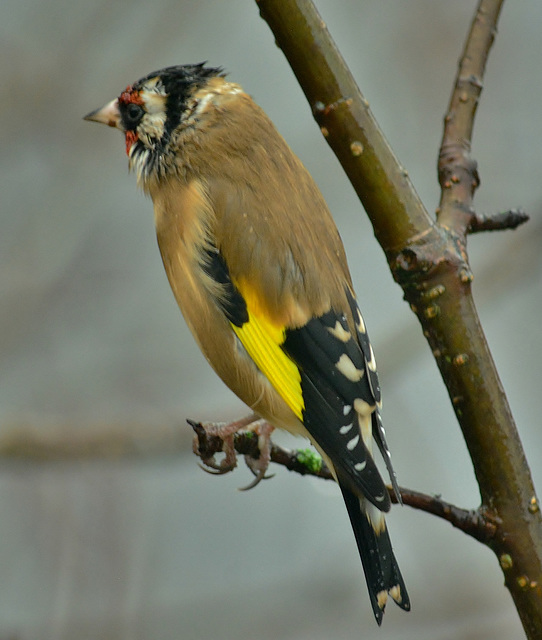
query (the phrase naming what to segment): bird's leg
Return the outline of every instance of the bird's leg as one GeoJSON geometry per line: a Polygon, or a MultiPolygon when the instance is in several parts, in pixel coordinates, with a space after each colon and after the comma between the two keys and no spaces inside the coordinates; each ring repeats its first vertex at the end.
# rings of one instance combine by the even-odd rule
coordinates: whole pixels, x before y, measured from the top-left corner
{"type": "Polygon", "coordinates": [[[250,415],[229,423],[206,423],[201,425],[205,431],[207,437],[219,437],[223,442],[223,446],[222,450],[226,456],[218,463],[215,459],[214,455],[208,457],[204,457],[199,447],[198,435],[194,436],[193,447],[194,453],[200,457],[203,463],[200,467],[209,473],[220,475],[232,471],[237,465],[237,458],[234,446],[234,436],[241,430],[261,421],[254,413],[250,415]]]}
{"type": "Polygon", "coordinates": [[[222,452],[226,455],[220,462],[216,461],[214,455],[206,456],[205,452],[201,449],[198,435],[194,436],[193,447],[194,453],[199,456],[202,461],[201,468],[209,473],[219,475],[232,471],[237,465],[237,457],[234,445],[234,436],[242,430],[255,434],[258,438],[258,446],[259,454],[257,458],[249,454],[244,456],[247,465],[256,478],[247,486],[240,489],[247,490],[253,488],[263,479],[270,477],[265,475],[268,468],[271,456],[271,443],[270,436],[274,429],[273,425],[253,414],[240,419],[229,423],[199,423],[200,428],[204,429],[207,438],[218,437],[222,442],[222,452]]]}
{"type": "Polygon", "coordinates": [[[250,425],[250,430],[254,432],[258,437],[258,448],[260,453],[258,459],[245,454],[245,462],[256,478],[247,486],[239,489],[245,491],[254,488],[263,479],[267,479],[273,476],[265,476],[271,459],[271,441],[270,436],[274,429],[273,425],[262,419],[261,419],[250,425]]]}

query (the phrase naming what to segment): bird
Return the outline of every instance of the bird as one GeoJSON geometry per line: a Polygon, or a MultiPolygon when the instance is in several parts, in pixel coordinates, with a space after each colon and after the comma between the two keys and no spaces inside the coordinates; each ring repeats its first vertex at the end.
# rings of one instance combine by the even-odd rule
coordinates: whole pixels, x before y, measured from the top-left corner
{"type": "Polygon", "coordinates": [[[152,199],[158,244],[170,286],[187,323],[204,356],[221,379],[253,411],[251,418],[234,425],[234,429],[253,421],[309,438],[329,467],[342,493],[361,559],[374,616],[380,626],[389,596],[404,610],[410,610],[410,599],[392,548],[384,514],[390,510],[391,498],[372,455],[376,444],[385,462],[398,503],[401,498],[391,461],[381,417],[381,393],[374,354],[355,295],[342,241],[327,205],[317,185],[261,107],[238,84],[230,81],[223,69],[204,63],[170,66],[148,74],[122,91],[118,98],[88,114],[84,119],[113,126],[124,134],[129,167],[135,173],[138,185],[152,199]]]}

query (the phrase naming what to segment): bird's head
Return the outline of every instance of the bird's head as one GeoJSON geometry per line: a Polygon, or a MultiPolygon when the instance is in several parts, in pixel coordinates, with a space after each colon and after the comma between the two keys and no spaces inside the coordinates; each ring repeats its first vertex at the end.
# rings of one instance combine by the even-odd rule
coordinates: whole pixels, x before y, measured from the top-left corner
{"type": "Polygon", "coordinates": [[[145,188],[151,180],[161,179],[174,169],[176,157],[174,147],[183,131],[196,124],[206,92],[201,90],[207,86],[213,77],[222,79],[224,74],[221,68],[206,67],[204,63],[198,64],[168,67],[149,74],[126,88],[119,97],[104,106],[86,115],[84,119],[101,123],[120,129],[125,134],[126,150],[130,166],[137,174],[138,182],[145,188]]]}

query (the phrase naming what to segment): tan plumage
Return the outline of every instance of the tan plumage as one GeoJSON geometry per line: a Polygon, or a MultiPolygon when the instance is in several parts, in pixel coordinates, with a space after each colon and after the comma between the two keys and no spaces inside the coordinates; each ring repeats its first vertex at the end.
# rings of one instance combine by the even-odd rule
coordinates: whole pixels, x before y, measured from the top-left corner
{"type": "Polygon", "coordinates": [[[371,456],[373,436],[391,470],[379,414],[380,395],[372,351],[356,304],[343,246],[329,210],[311,177],[264,113],[238,85],[224,80],[220,71],[195,64],[154,72],[126,89],[117,100],[86,117],[124,130],[128,156],[140,184],[153,200],[158,243],[171,288],[187,322],[205,356],[222,380],[258,415],[277,426],[311,438],[337,476],[348,509],[364,565],[375,616],[380,624],[388,593],[406,610],[410,603],[390,545],[382,512],[389,509],[389,498],[371,456]]]}
{"type": "MultiPolygon", "coordinates": [[[[209,277],[195,269],[199,257],[198,248],[210,239],[223,254],[233,279],[253,292],[266,315],[278,325],[291,327],[302,326],[311,317],[320,315],[332,306],[347,307],[342,285],[350,280],[343,247],[326,205],[303,166],[293,154],[264,113],[238,86],[215,77],[213,84],[221,89],[201,114],[202,122],[183,145],[181,179],[175,177],[164,184],[151,182],[148,189],[153,200],[158,241],[167,274],[176,299],[204,354],[222,379],[255,412],[276,424],[278,411],[285,413],[284,428],[293,423],[291,411],[287,411],[275,390],[260,376],[255,376],[253,362],[238,352],[230,325],[207,293],[216,286],[209,277]],[[235,140],[237,155],[231,156],[226,128],[233,118],[239,134],[235,140]],[[326,237],[328,242],[318,249],[318,238],[326,237]],[[253,122],[253,127],[248,131],[242,122],[253,122]],[[288,232],[288,239],[276,232],[281,229],[288,232]],[[310,219],[307,215],[307,202],[311,202],[310,219]],[[265,215],[253,216],[256,211],[265,211],[265,215]],[[245,182],[250,182],[251,188],[245,189],[245,182]],[[220,160],[229,156],[229,163],[220,160]],[[237,367],[230,366],[237,358],[237,367]],[[271,199],[274,207],[267,207],[271,199]]],[[[199,94],[210,95],[206,86],[199,94]]]]}

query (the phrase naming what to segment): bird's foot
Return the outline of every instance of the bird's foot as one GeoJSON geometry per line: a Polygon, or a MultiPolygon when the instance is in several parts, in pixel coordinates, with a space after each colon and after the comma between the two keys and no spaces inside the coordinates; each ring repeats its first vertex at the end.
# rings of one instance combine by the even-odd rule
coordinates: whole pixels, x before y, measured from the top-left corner
{"type": "Polygon", "coordinates": [[[256,458],[250,455],[245,455],[245,462],[255,477],[254,480],[245,487],[239,489],[245,491],[253,488],[258,485],[261,480],[271,478],[274,474],[268,476],[266,474],[271,458],[271,441],[270,437],[274,429],[273,425],[263,419],[255,422],[250,426],[250,431],[257,435],[258,439],[258,444],[259,456],[256,458]]]}
{"type": "Polygon", "coordinates": [[[193,449],[195,454],[199,456],[203,464],[199,464],[202,469],[212,474],[220,475],[232,471],[237,465],[237,457],[234,445],[234,436],[241,430],[248,427],[259,420],[253,414],[244,418],[228,423],[199,423],[189,422],[196,430],[196,434],[193,441],[193,449]],[[222,451],[225,457],[219,462],[217,462],[213,452],[209,455],[201,445],[201,434],[198,433],[198,429],[203,430],[205,438],[209,440],[215,437],[219,438],[222,442],[222,451]]]}
{"type": "Polygon", "coordinates": [[[244,454],[245,462],[256,478],[247,486],[240,490],[247,490],[253,488],[263,479],[270,477],[265,475],[270,462],[271,446],[270,436],[274,428],[271,424],[253,415],[228,423],[198,423],[188,420],[196,432],[193,443],[194,453],[199,456],[202,462],[199,466],[207,472],[216,475],[221,475],[232,471],[237,465],[237,456],[234,444],[234,436],[242,431],[258,436],[257,444],[259,453],[256,458],[253,454],[244,454]],[[208,453],[202,445],[202,434],[207,442],[214,437],[219,438],[222,442],[223,459],[217,462],[214,453],[208,453]]]}

